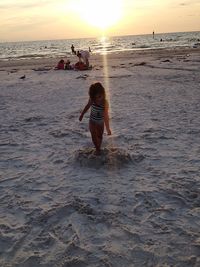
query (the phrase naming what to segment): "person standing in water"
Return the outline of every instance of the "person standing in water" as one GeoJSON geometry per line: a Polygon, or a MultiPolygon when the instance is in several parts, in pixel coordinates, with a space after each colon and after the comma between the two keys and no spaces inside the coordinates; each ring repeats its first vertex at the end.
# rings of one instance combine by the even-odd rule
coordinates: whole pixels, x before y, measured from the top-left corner
{"type": "Polygon", "coordinates": [[[76,53],[73,43],[71,47],[72,54],[76,55],[76,53]]]}

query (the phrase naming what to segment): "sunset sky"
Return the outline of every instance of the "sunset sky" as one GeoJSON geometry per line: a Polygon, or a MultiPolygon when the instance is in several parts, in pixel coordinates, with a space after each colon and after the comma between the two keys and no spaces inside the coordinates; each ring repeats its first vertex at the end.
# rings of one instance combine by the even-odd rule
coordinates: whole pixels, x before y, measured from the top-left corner
{"type": "Polygon", "coordinates": [[[64,39],[88,37],[97,37],[104,33],[111,36],[141,34],[152,33],[153,29],[156,33],[186,31],[200,31],[200,0],[96,0],[10,0],[0,0],[0,41],[15,41],[34,40],[57,39],[64,39]]]}

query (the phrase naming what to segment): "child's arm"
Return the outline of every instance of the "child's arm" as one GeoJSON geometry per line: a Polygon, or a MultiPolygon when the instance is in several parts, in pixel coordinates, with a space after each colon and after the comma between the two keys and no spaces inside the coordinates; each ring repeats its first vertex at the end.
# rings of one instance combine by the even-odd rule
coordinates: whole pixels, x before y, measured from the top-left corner
{"type": "Polygon", "coordinates": [[[80,118],[79,116],[79,121],[82,121],[84,115],[88,110],[91,106],[91,101],[90,98],[87,104],[81,113],[80,118]]]}
{"type": "Polygon", "coordinates": [[[109,120],[109,115],[108,111],[109,107],[108,103],[106,102],[104,114],[104,121],[106,129],[108,135],[111,135],[112,134],[110,129],[109,120]]]}

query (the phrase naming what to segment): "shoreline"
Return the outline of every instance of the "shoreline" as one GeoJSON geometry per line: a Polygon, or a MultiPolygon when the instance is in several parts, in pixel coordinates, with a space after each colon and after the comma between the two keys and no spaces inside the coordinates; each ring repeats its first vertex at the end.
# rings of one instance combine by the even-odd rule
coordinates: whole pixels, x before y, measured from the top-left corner
{"type": "MultiPolygon", "coordinates": [[[[165,57],[172,57],[177,55],[194,54],[200,54],[200,48],[180,47],[176,48],[165,49],[158,49],[138,50],[134,50],[115,52],[110,52],[106,54],[107,60],[120,59],[132,59],[132,55],[135,58],[150,57],[155,56],[160,58],[165,57]]],[[[31,70],[37,68],[44,68],[44,70],[53,69],[57,64],[60,58],[66,59],[70,59],[73,64],[77,62],[77,57],[73,55],[69,56],[66,55],[66,57],[41,58],[35,59],[36,58],[30,59],[19,59],[21,60],[12,59],[7,61],[3,60],[0,60],[0,71],[10,71],[15,70],[13,71],[24,70],[31,70]]],[[[93,67],[96,62],[102,62],[105,55],[101,54],[91,54],[90,59],[90,63],[93,67]]]]}

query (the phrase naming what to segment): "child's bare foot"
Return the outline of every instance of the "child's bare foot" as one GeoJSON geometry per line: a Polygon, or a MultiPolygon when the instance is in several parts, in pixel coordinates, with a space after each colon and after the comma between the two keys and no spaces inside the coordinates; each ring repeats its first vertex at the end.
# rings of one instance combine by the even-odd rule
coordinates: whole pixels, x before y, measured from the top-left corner
{"type": "Polygon", "coordinates": [[[101,155],[101,151],[99,150],[97,150],[93,153],[97,156],[101,155]]]}

